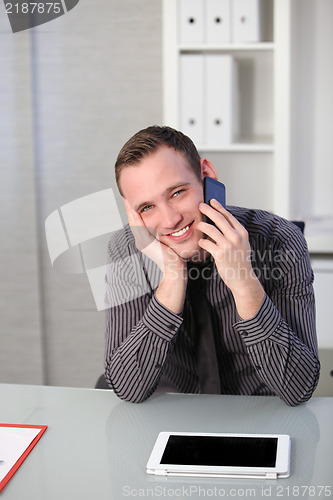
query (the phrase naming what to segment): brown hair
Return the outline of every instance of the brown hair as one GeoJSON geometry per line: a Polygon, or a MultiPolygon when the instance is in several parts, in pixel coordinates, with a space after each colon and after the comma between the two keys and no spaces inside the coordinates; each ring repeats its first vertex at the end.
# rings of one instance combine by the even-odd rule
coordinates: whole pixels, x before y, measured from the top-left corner
{"type": "Polygon", "coordinates": [[[115,164],[115,173],[116,181],[120,194],[123,194],[120,187],[120,176],[122,169],[128,166],[133,166],[139,164],[141,160],[154,153],[162,146],[167,146],[182,154],[186,159],[197,177],[201,180],[201,173],[200,156],[192,140],[181,132],[170,127],[153,125],[138,132],[131,138],[127,141],[120,151],[115,164]]]}

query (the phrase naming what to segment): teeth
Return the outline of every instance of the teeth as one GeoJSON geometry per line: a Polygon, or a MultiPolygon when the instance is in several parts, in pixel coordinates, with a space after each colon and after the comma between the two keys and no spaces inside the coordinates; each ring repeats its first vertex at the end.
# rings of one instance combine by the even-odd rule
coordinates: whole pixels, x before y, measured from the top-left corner
{"type": "Polygon", "coordinates": [[[179,231],[174,233],[171,233],[172,236],[180,236],[184,234],[186,232],[187,232],[190,226],[189,225],[179,231]]]}

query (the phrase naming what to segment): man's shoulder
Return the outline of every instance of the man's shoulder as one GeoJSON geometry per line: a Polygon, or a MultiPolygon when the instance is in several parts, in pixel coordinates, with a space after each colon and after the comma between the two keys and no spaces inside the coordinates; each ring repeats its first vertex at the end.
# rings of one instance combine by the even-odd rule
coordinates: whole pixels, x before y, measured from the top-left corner
{"type": "MultiPolygon", "coordinates": [[[[121,229],[112,234],[108,246],[109,258],[108,275],[107,282],[125,291],[122,297],[126,297],[126,301],[142,296],[156,288],[161,280],[161,273],[157,265],[144,254],[137,249],[134,236],[131,229],[128,224],[121,229]],[[130,282],[130,288],[127,287],[130,282]]],[[[114,305],[121,303],[116,291],[109,292],[110,298],[110,303],[114,305]]]]}
{"type": "Polygon", "coordinates": [[[264,210],[256,209],[252,209],[235,206],[226,207],[247,230],[250,238],[259,238],[268,242],[272,245],[284,246],[289,242],[292,246],[296,246],[305,249],[306,243],[301,230],[292,222],[273,213],[264,210]]]}
{"type": "Polygon", "coordinates": [[[135,242],[133,234],[128,224],[126,224],[123,228],[113,233],[110,238],[108,245],[109,253],[115,257],[125,257],[131,254],[136,251],[135,242]]]}

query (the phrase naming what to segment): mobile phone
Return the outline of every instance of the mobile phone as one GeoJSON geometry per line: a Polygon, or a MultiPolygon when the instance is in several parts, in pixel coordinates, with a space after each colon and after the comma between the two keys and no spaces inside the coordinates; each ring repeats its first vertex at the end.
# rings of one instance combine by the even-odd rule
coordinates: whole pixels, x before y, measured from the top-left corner
{"type": "MultiPolygon", "coordinates": [[[[204,202],[209,205],[212,198],[216,199],[224,208],[226,203],[226,189],[224,184],[210,177],[204,177],[204,202]]],[[[207,217],[205,217],[206,222],[213,224],[213,222],[207,217]]]]}

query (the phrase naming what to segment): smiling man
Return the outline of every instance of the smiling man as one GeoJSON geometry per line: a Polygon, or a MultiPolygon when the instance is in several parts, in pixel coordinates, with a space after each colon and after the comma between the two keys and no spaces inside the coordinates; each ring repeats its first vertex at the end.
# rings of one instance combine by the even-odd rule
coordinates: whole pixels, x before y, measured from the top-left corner
{"type": "Polygon", "coordinates": [[[223,208],[215,199],[208,205],[203,202],[203,178],[207,176],[217,179],[216,170],[209,160],[200,157],[192,141],[182,133],[168,127],[153,126],[136,133],[122,148],[115,165],[116,180],[127,211],[129,225],[115,235],[109,243],[110,264],[107,279],[111,307],[107,311],[105,365],[105,378],[120,398],[134,402],[145,401],[155,390],[177,392],[268,395],[278,395],[291,406],[310,399],[318,381],[319,366],[315,328],[314,296],[312,286],[313,276],[305,241],[300,231],[291,223],[266,212],[235,207],[223,208]],[[207,224],[206,216],[215,224],[207,224]]]}

